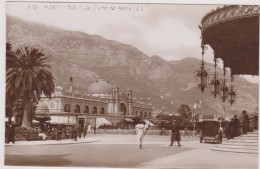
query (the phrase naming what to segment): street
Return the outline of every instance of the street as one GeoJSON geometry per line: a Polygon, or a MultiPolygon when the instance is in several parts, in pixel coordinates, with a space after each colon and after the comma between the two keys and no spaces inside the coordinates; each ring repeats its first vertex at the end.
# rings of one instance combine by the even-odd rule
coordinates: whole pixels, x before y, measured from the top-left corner
{"type": "Polygon", "coordinates": [[[132,168],[136,167],[141,168],[163,168],[171,168],[175,167],[192,168],[237,168],[241,167],[252,168],[257,168],[257,155],[248,155],[234,154],[215,152],[208,149],[215,144],[200,144],[197,137],[182,138],[182,147],[177,146],[169,147],[169,136],[145,136],[142,150],[137,147],[134,135],[89,135],[89,136],[97,139],[101,141],[90,143],[67,144],[53,145],[18,145],[20,144],[14,145],[6,146],[6,154],[5,165],[32,166],[56,166],[91,167],[125,167],[132,168]],[[229,158],[226,167],[223,163],[218,164],[219,160],[224,161],[229,158]],[[236,160],[238,165],[234,164],[234,160],[236,160]]]}

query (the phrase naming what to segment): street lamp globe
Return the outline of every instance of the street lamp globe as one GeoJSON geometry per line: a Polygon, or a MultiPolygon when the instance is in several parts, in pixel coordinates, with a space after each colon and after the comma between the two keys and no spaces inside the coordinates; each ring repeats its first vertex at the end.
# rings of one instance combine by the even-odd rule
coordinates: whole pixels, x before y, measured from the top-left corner
{"type": "Polygon", "coordinates": [[[226,98],[227,98],[228,94],[228,87],[224,84],[222,87],[221,92],[221,96],[223,100],[224,103],[226,98]]]}
{"type": "Polygon", "coordinates": [[[202,63],[202,67],[201,65],[200,70],[197,70],[197,75],[196,73],[197,79],[196,77],[197,81],[197,83],[198,87],[201,89],[202,93],[207,86],[208,80],[208,73],[204,67],[202,63]]]}
{"type": "Polygon", "coordinates": [[[235,101],[236,97],[236,92],[232,89],[234,88],[231,88],[228,93],[228,100],[232,106],[235,101]]]}
{"type": "Polygon", "coordinates": [[[212,79],[210,86],[211,84],[211,93],[215,95],[215,97],[218,93],[219,95],[220,89],[220,82],[217,78],[213,78],[215,79],[212,79]]]}

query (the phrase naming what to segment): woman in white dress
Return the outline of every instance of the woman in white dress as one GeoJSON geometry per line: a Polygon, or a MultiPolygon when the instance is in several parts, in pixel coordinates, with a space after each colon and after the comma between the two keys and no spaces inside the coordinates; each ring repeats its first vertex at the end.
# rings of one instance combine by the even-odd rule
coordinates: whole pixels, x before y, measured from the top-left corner
{"type": "Polygon", "coordinates": [[[143,148],[142,147],[142,141],[144,133],[146,129],[145,123],[146,122],[142,121],[140,123],[135,126],[135,128],[137,136],[137,144],[139,145],[139,149],[143,148]]]}

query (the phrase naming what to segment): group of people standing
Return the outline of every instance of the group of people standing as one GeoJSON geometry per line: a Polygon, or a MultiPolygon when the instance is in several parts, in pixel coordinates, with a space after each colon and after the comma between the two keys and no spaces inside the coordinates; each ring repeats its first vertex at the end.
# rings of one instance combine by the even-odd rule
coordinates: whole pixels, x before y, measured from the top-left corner
{"type": "MultiPolygon", "coordinates": [[[[60,125],[58,125],[56,130],[57,134],[57,140],[60,141],[62,140],[62,134],[65,135],[65,138],[70,138],[76,141],[77,141],[77,138],[81,139],[82,135],[83,135],[84,139],[86,137],[87,133],[87,126],[79,124],[78,127],[75,125],[71,127],[66,128],[62,128],[62,126],[60,125]]],[[[53,135],[55,135],[55,131],[53,131],[53,135]]]]}
{"type": "MultiPolygon", "coordinates": [[[[247,111],[243,111],[239,120],[236,114],[234,116],[228,124],[226,124],[225,130],[225,134],[227,138],[228,139],[236,137],[240,135],[240,133],[245,134],[249,131],[249,117],[246,112],[247,111]]],[[[140,123],[135,126],[137,137],[137,143],[139,147],[140,150],[142,147],[143,138],[145,134],[148,127],[144,124],[147,124],[143,121],[140,122],[140,123]]],[[[179,126],[175,120],[172,125],[171,133],[171,137],[170,141],[171,141],[169,146],[173,146],[174,142],[176,142],[178,146],[182,146],[180,143],[181,140],[179,126]]]]}
{"type": "MultiPolygon", "coordinates": [[[[143,121],[140,122],[140,123],[135,126],[137,137],[137,143],[139,147],[140,150],[142,147],[143,138],[148,127],[147,127],[145,122],[143,121]]],[[[169,146],[173,146],[173,143],[176,141],[179,147],[180,146],[182,145],[180,143],[181,139],[180,134],[179,127],[176,122],[177,121],[174,121],[172,127],[171,139],[169,140],[171,141],[169,146]]]]}
{"type": "Polygon", "coordinates": [[[240,117],[240,119],[238,119],[237,115],[233,115],[235,116],[231,118],[230,122],[226,122],[225,129],[224,129],[227,139],[234,139],[232,138],[239,136],[241,133],[246,135],[249,130],[249,117],[245,110],[243,111],[240,117]]]}

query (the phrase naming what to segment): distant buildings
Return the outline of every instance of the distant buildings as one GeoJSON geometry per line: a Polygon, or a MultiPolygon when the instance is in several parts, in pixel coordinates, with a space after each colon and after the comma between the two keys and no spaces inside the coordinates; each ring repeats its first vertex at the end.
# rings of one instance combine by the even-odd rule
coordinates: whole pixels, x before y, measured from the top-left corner
{"type": "Polygon", "coordinates": [[[113,86],[107,82],[101,77],[90,85],[85,93],[81,94],[77,94],[74,90],[73,85],[73,79],[71,76],[69,86],[69,91],[64,91],[63,87],[57,86],[55,89],[55,91],[52,96],[51,100],[43,96],[39,102],[38,106],[36,110],[36,116],[50,116],[51,118],[50,123],[59,124],[82,125],[86,124],[98,127],[103,124],[110,125],[115,127],[123,123],[129,123],[133,122],[132,117],[139,116],[147,122],[151,116],[152,111],[153,111],[151,103],[146,103],[138,102],[133,99],[133,94],[132,90],[128,89],[125,93],[120,93],[118,86],[113,86]]]}

